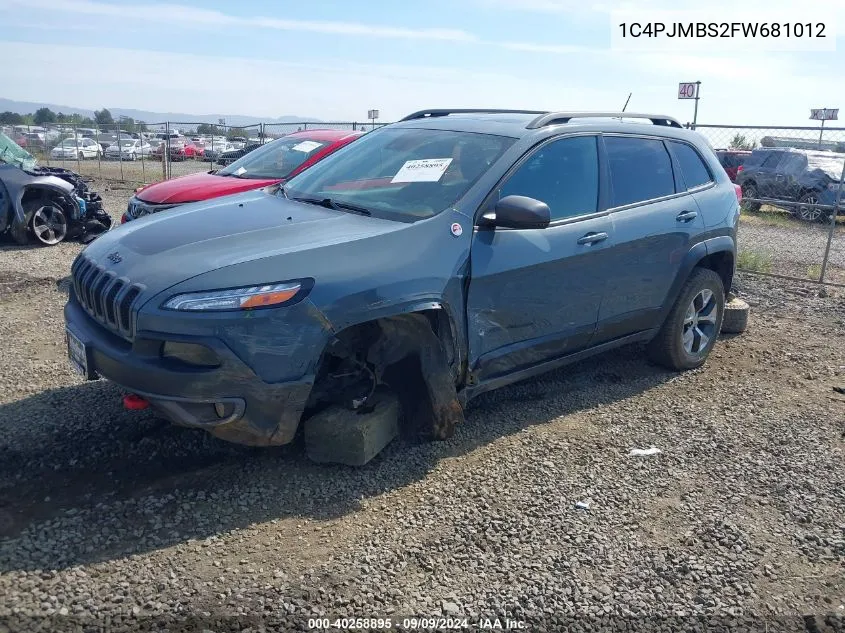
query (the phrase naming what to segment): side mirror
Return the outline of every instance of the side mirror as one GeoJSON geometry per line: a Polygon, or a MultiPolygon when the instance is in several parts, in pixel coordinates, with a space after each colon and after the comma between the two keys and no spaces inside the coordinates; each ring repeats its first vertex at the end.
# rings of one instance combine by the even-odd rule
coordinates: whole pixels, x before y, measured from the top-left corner
{"type": "Polygon", "coordinates": [[[539,200],[525,196],[509,195],[498,201],[492,211],[485,213],[482,217],[484,225],[518,229],[540,229],[545,228],[551,223],[550,210],[547,204],[539,200]]]}

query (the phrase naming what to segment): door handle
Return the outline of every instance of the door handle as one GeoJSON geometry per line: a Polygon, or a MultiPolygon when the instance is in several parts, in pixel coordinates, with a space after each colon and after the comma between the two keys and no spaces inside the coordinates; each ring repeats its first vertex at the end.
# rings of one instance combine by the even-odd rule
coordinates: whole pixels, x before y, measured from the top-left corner
{"type": "Polygon", "coordinates": [[[676,216],[676,220],[680,222],[687,222],[691,221],[697,217],[697,211],[684,211],[676,216]]]}
{"type": "Polygon", "coordinates": [[[605,232],[596,233],[592,232],[588,233],[577,240],[577,243],[580,245],[592,244],[600,242],[605,240],[608,238],[608,234],[605,232]]]}

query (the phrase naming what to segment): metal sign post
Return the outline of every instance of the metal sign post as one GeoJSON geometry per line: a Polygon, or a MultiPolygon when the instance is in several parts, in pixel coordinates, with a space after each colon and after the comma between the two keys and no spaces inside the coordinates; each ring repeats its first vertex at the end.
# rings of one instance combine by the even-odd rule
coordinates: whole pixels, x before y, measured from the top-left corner
{"type": "Polygon", "coordinates": [[[379,110],[377,109],[371,109],[373,110],[368,110],[368,119],[371,120],[372,124],[372,128],[374,131],[375,127],[375,122],[379,117],[379,110]]]}
{"type": "Polygon", "coordinates": [[[820,120],[821,122],[819,141],[819,149],[822,149],[822,143],[824,126],[825,120],[838,120],[838,109],[821,108],[819,109],[811,109],[810,120],[820,120]]]}
{"type": "Polygon", "coordinates": [[[692,129],[695,129],[697,120],[697,115],[699,100],[700,87],[701,81],[694,82],[682,82],[679,84],[678,99],[695,99],[694,114],[692,125],[692,129]]]}

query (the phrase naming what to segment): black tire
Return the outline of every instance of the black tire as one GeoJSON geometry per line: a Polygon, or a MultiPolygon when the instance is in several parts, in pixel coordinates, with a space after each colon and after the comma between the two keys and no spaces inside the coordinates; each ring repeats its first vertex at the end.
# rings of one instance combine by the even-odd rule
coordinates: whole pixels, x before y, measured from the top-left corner
{"type": "Polygon", "coordinates": [[[81,161],[85,159],[84,154],[84,153],[80,151],[78,154],[78,159],[81,161]]]}
{"type": "MultiPolygon", "coordinates": [[[[809,206],[799,207],[796,208],[795,216],[799,219],[806,222],[824,222],[824,220],[829,218],[825,212],[817,208],[812,208],[809,206]]],[[[798,203],[809,205],[815,205],[819,204],[819,197],[817,193],[813,192],[805,192],[799,199],[798,203]]]]}
{"type": "Polygon", "coordinates": [[[672,370],[679,371],[694,369],[704,364],[718,337],[724,315],[725,295],[722,281],[718,274],[709,269],[695,268],[681,290],[661,329],[648,346],[648,353],[651,360],[672,370]],[[698,307],[693,301],[698,302],[707,291],[712,294],[700,312],[698,307]],[[695,306],[695,327],[688,326],[688,311],[695,306]],[[701,345],[702,338],[695,333],[704,330],[709,334],[706,344],[701,345]],[[692,339],[690,351],[685,346],[685,334],[690,334],[692,339]],[[699,317],[704,324],[701,329],[696,329],[699,317]],[[704,321],[703,313],[706,312],[707,322],[704,321]],[[715,308],[716,313],[711,312],[715,308]]]}
{"type": "MultiPolygon", "coordinates": [[[[742,194],[743,198],[757,198],[759,197],[756,184],[752,182],[742,185],[742,194]]],[[[756,202],[742,202],[741,206],[742,210],[753,212],[759,211],[761,207],[761,204],[756,202]]]]}
{"type": "Polygon", "coordinates": [[[743,333],[747,328],[750,309],[749,305],[744,301],[730,294],[725,305],[724,314],[721,327],[721,332],[724,333],[736,334],[743,333]]]}

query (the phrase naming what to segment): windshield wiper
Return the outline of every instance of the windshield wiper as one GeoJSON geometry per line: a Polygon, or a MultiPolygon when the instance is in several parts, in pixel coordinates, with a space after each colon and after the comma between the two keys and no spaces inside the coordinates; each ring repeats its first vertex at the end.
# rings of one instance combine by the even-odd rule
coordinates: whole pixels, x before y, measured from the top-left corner
{"type": "Polygon", "coordinates": [[[365,207],[344,202],[332,200],[331,198],[299,197],[289,198],[299,202],[313,204],[334,210],[344,210],[366,216],[371,216],[371,211],[365,207]]]}

